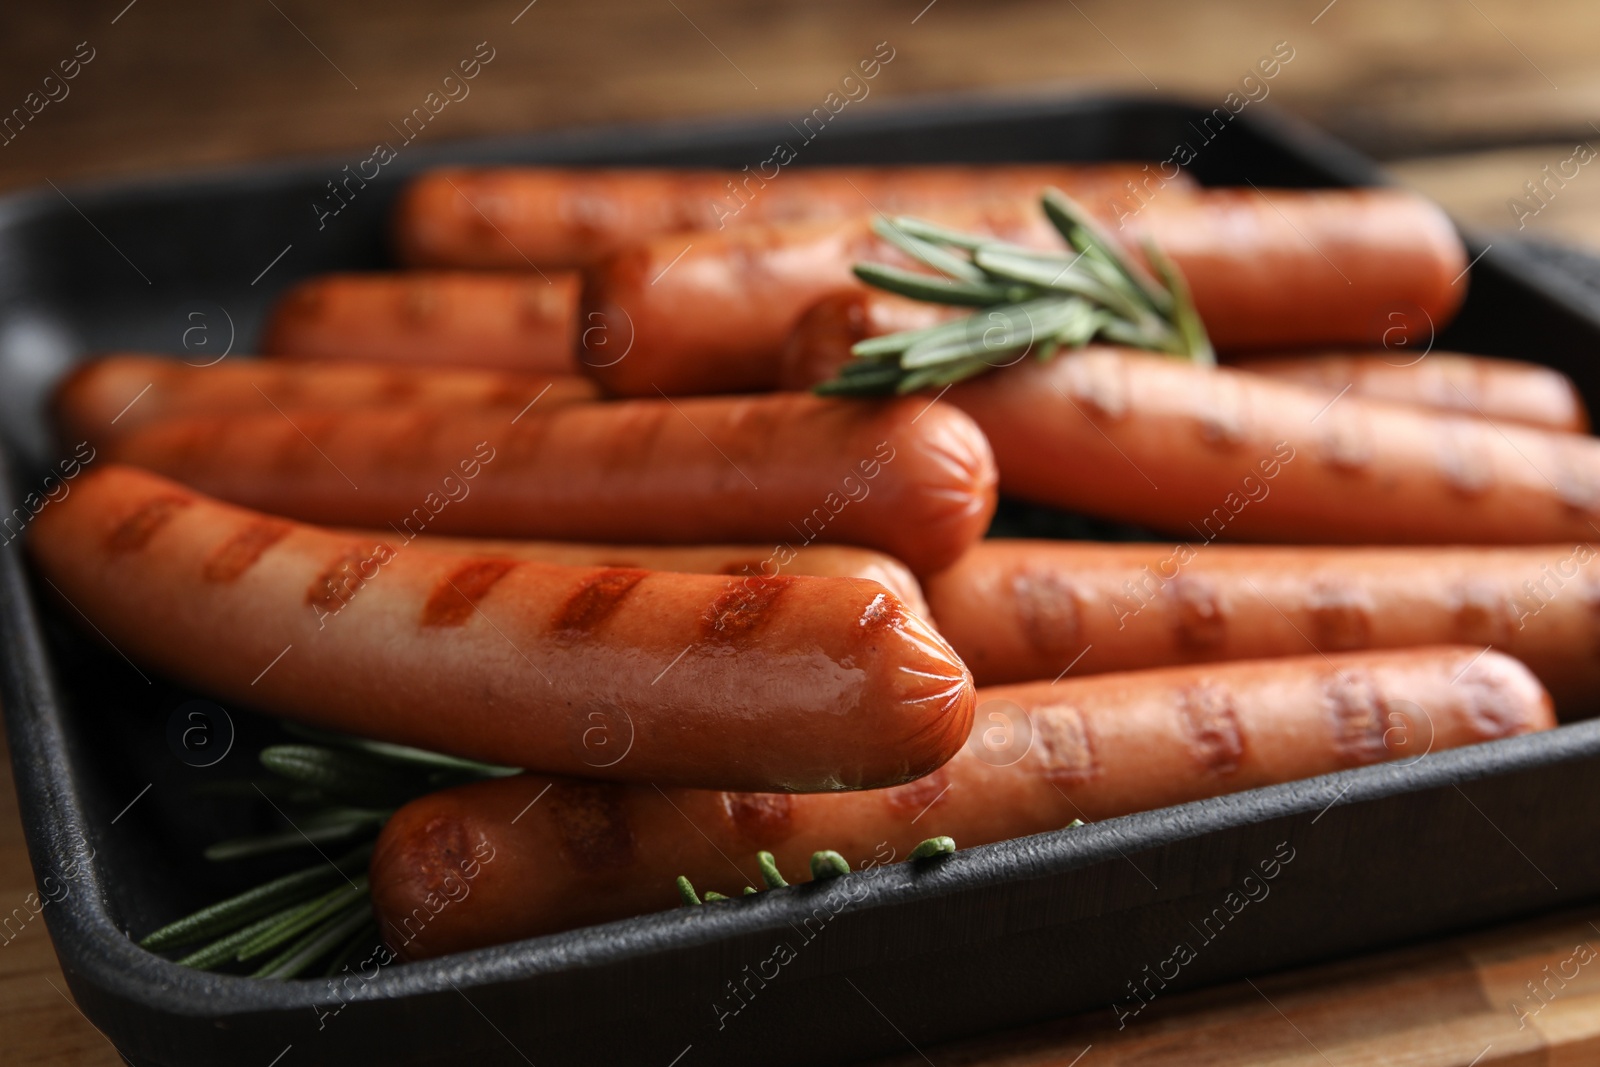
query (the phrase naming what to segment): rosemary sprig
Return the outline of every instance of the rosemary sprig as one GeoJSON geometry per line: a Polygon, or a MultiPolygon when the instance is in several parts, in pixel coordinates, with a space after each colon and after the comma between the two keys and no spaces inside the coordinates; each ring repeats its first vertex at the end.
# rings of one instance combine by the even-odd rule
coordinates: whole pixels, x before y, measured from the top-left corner
{"type": "MultiPolygon", "coordinates": [[[[824,881],[851,873],[851,867],[841,854],[833,850],[820,850],[813,853],[809,864],[813,881],[824,881]]],[[[955,840],[947,836],[929,838],[919,843],[907,857],[908,862],[956,852],[955,840]]],[[[689,878],[679,875],[676,880],[676,886],[684,905],[691,906],[729,900],[728,896],[714,891],[698,894],[689,878]]],[[[766,889],[786,888],[790,885],[779,870],[772,852],[758,851],[757,856],[758,866],[766,889]]],[[[759,891],[754,887],[744,886],[743,895],[753,895],[759,891]]]]}
{"type": "Polygon", "coordinates": [[[1063,348],[1079,348],[1097,337],[1210,365],[1216,358],[1180,271],[1152,242],[1143,248],[1157,276],[1127,257],[1087,211],[1056,189],[1048,189],[1042,197],[1043,210],[1072,252],[1043,251],[967,234],[914,218],[878,218],[873,227],[880,236],[935,273],[915,271],[880,263],[857,263],[854,274],[870,285],[920,301],[980,309],[964,317],[935,326],[868,339],[856,344],[836,378],[814,389],[824,395],[886,395],[948,385],[1032,356],[1046,361],[1063,348]]]}
{"type": "Polygon", "coordinates": [[[287,903],[303,900],[308,892],[321,890],[323,886],[337,880],[346,868],[364,867],[371,854],[372,846],[367,844],[343,856],[332,865],[322,863],[271,881],[201,910],[155,931],[140,940],[139,946],[155,952],[181,947],[211,938],[279,910],[287,903]]]}
{"type": "Polygon", "coordinates": [[[263,780],[212,784],[204,790],[210,796],[269,797],[277,807],[291,811],[286,829],[215,843],[204,851],[208,859],[219,862],[334,842],[360,842],[334,863],[324,861],[272,880],[179,919],[143,937],[141,947],[160,952],[200,945],[175,961],[201,970],[264,960],[251,972],[254,977],[281,979],[295,978],[331,955],[330,975],[356,954],[377,944],[365,871],[377,833],[395,809],[414,798],[449,786],[521,773],[518,769],[494,766],[397,745],[291,727],[291,731],[310,743],[272,745],[259,752],[259,762],[272,776],[263,780]]]}

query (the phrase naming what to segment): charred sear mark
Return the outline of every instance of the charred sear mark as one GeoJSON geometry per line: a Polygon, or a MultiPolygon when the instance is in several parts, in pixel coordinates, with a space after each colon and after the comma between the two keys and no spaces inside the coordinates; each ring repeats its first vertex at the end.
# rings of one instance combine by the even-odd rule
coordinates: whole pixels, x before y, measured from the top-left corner
{"type": "Polygon", "coordinates": [[[1122,360],[1097,354],[1087,354],[1071,357],[1067,377],[1067,393],[1071,399],[1081,405],[1087,415],[1114,421],[1125,417],[1129,409],[1129,388],[1126,376],[1126,366],[1122,360]]]}
{"type": "Polygon", "coordinates": [[[1454,639],[1473,645],[1503,645],[1509,640],[1516,611],[1515,606],[1497,582],[1468,580],[1452,590],[1454,639]]]}
{"type": "Polygon", "coordinates": [[[208,556],[203,566],[202,575],[207,582],[228,583],[239,578],[255,564],[264,552],[286,536],[293,529],[288,523],[272,519],[255,519],[239,529],[208,556]]]}
{"type": "Polygon", "coordinates": [[[1371,621],[1376,607],[1366,591],[1358,587],[1323,580],[1314,586],[1308,605],[1315,635],[1314,645],[1321,650],[1350,650],[1368,648],[1370,644],[1371,621]]]}
{"type": "Polygon", "coordinates": [[[415,407],[407,417],[387,422],[387,432],[376,436],[370,444],[372,455],[371,463],[376,470],[388,467],[407,469],[428,463],[445,417],[444,413],[415,407]]]}
{"type": "Polygon", "coordinates": [[[1220,448],[1234,448],[1249,438],[1250,425],[1245,391],[1235,379],[1218,376],[1210,380],[1210,400],[1199,417],[1201,437],[1205,444],[1220,448]]]}
{"type": "Polygon", "coordinates": [[[577,634],[587,633],[595,629],[614,613],[628,595],[650,573],[645,570],[625,568],[613,568],[600,571],[587,578],[567,599],[552,619],[551,626],[556,631],[577,634]]]}
{"type": "Polygon", "coordinates": [[[876,633],[887,629],[891,629],[900,623],[903,617],[903,608],[889,593],[879,593],[874,596],[863,612],[859,620],[859,624],[862,630],[868,633],[876,633]]]}
{"type": "Polygon", "coordinates": [[[1456,492],[1465,496],[1478,496],[1493,486],[1494,477],[1493,463],[1479,425],[1463,418],[1447,422],[1438,439],[1438,467],[1446,483],[1456,492]]]}
{"type": "Polygon", "coordinates": [[[357,592],[366,581],[375,577],[380,566],[393,558],[394,550],[385,543],[348,546],[316,576],[307,588],[305,599],[308,606],[336,612],[357,592]]]}
{"type": "Polygon", "coordinates": [[[1505,679],[1480,669],[1473,669],[1460,683],[1467,688],[1471,719],[1478,734],[1486,740],[1523,733],[1530,728],[1530,722],[1526,716],[1526,704],[1512,689],[1505,679]]]}
{"type": "Polygon", "coordinates": [[[1345,762],[1355,765],[1377,762],[1387,758],[1389,754],[1385,741],[1388,724],[1385,719],[1383,701],[1372,678],[1362,673],[1348,670],[1328,681],[1326,692],[1326,702],[1330,716],[1335,750],[1345,762]]]}
{"type": "Polygon", "coordinates": [[[735,833],[751,847],[769,848],[789,838],[793,831],[793,800],[789,794],[724,792],[721,796],[723,808],[735,833]]]}
{"type": "MultiPolygon", "coordinates": [[[[1578,602],[1582,605],[1588,630],[1590,655],[1600,656],[1600,579],[1592,578],[1584,581],[1577,591],[1578,602]]],[[[1494,642],[1501,645],[1506,642],[1494,642]]]]}
{"type": "Polygon", "coordinates": [[[927,775],[908,783],[885,790],[883,796],[886,803],[891,810],[916,816],[938,800],[949,786],[948,774],[942,767],[927,775]]]}
{"type": "Polygon", "coordinates": [[[1225,642],[1227,635],[1227,614],[1215,583],[1203,577],[1182,575],[1171,580],[1167,587],[1172,604],[1174,633],[1179,645],[1187,650],[1202,650],[1218,648],[1225,642]]]}
{"type": "Polygon", "coordinates": [[[426,324],[438,313],[439,301],[432,288],[424,284],[416,284],[401,294],[399,305],[399,314],[402,320],[418,327],[426,324]]]}
{"type": "Polygon", "coordinates": [[[452,627],[464,625],[476,612],[477,606],[495,584],[518,565],[518,561],[500,558],[473,559],[459,566],[436,583],[422,610],[419,623],[425,627],[452,627]]]}
{"type": "Polygon", "coordinates": [[[384,403],[399,403],[415,399],[421,392],[420,379],[412,375],[396,371],[393,371],[382,376],[377,384],[375,400],[384,403]]]}
{"type": "Polygon", "coordinates": [[[1094,779],[1100,771],[1087,722],[1079,709],[1069,704],[1033,709],[1031,721],[1042,770],[1047,779],[1060,785],[1077,785],[1094,779]]]}
{"type": "Polygon", "coordinates": [[[635,845],[633,832],[622,803],[622,787],[609,784],[560,783],[553,786],[546,804],[562,851],[572,866],[582,874],[614,871],[628,867],[634,861],[635,845]]]}
{"type": "Polygon", "coordinates": [[[1364,412],[1349,405],[1338,405],[1328,410],[1321,429],[1320,449],[1322,461],[1333,468],[1347,472],[1363,471],[1370,466],[1376,452],[1373,433],[1364,412]]]}
{"type": "Polygon", "coordinates": [[[148,500],[115,527],[107,537],[106,548],[110,553],[126,553],[142,549],[158,531],[180,511],[193,503],[192,498],[173,494],[166,494],[148,500]]]}
{"type": "Polygon", "coordinates": [[[542,284],[538,289],[526,289],[521,295],[518,301],[518,316],[524,322],[530,325],[540,325],[558,316],[564,311],[565,305],[552,294],[548,297],[542,284]]]}
{"type": "Polygon", "coordinates": [[[452,880],[460,882],[461,861],[467,857],[468,849],[467,834],[461,819],[453,817],[435,817],[427,822],[413,840],[425,846],[407,850],[412,853],[411,863],[421,885],[430,891],[442,893],[452,880]]]}
{"type": "Polygon", "coordinates": [[[230,441],[231,421],[211,418],[199,418],[178,423],[172,429],[149,434],[157,443],[156,447],[169,457],[175,468],[187,470],[204,470],[216,464],[230,441]]]}
{"type": "Polygon", "coordinates": [[[729,583],[707,609],[703,616],[706,639],[724,642],[735,642],[753,637],[786,589],[793,583],[794,579],[786,576],[750,576],[729,583]]]}
{"type": "Polygon", "coordinates": [[[1231,694],[1225,688],[1215,685],[1202,684],[1184,688],[1179,701],[1179,716],[1184,738],[1190,750],[1201,764],[1216,774],[1230,774],[1238,769],[1244,752],[1244,744],[1231,694]]]}
{"type": "MultiPolygon", "coordinates": [[[[270,462],[274,470],[287,474],[300,474],[314,470],[326,470],[329,461],[326,457],[330,441],[345,420],[340,414],[309,412],[301,410],[283,418],[273,415],[271,432],[277,436],[271,447],[270,462]]],[[[245,437],[245,445],[253,454],[257,445],[245,437]]],[[[263,434],[262,442],[270,440],[263,434]]]]}
{"type": "Polygon", "coordinates": [[[1040,655],[1053,660],[1064,655],[1076,654],[1081,644],[1079,637],[1081,612],[1077,594],[1070,581],[1055,570],[1023,570],[1014,575],[1011,582],[1013,599],[1018,624],[1031,648],[1040,655]]]}
{"type": "Polygon", "coordinates": [[[1600,484],[1597,480],[1585,446],[1578,437],[1571,440],[1553,440],[1547,469],[1563,504],[1575,511],[1592,513],[1600,502],[1600,484]]]}
{"type": "Polygon", "coordinates": [[[507,376],[496,376],[490,389],[483,398],[486,406],[508,406],[522,409],[537,400],[545,387],[536,389],[529,386],[525,381],[507,376]]]}

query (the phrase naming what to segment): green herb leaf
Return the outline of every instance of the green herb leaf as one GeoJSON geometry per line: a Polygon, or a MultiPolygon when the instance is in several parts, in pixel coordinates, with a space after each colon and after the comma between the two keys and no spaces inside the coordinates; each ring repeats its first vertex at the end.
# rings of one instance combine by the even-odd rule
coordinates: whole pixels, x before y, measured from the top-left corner
{"type": "Polygon", "coordinates": [[[328,808],[297,822],[294,828],[272,834],[224,840],[209,847],[203,852],[207,859],[216,862],[244,858],[314,845],[344,841],[358,834],[376,829],[389,817],[392,811],[385,809],[328,808]]]}
{"type": "Polygon", "coordinates": [[[1041,359],[1053,358],[1062,348],[1078,348],[1097,338],[1210,364],[1215,357],[1182,274],[1160,250],[1148,245],[1144,251],[1157,277],[1128,255],[1091,214],[1058,190],[1047,189],[1041,200],[1044,212],[1072,249],[1070,253],[1033,249],[956,231],[916,218],[879,219],[873,227],[887,242],[938,273],[924,273],[882,263],[857,263],[853,273],[867,284],[920,301],[982,309],[955,321],[858,342],[835,378],[814,388],[821,395],[867,396],[901,394],[947,385],[1011,364],[1031,352],[1041,359]]]}
{"type": "Polygon", "coordinates": [[[813,853],[810,863],[813,880],[820,881],[837,877],[851,872],[851,867],[841,854],[832,850],[824,850],[813,853]]]}
{"type": "Polygon", "coordinates": [[[757,860],[764,883],[769,889],[786,887],[789,883],[785,880],[777,868],[773,854],[767,851],[758,851],[757,860]]]}
{"type": "Polygon", "coordinates": [[[371,924],[372,920],[370,903],[363,898],[333,915],[253,973],[252,977],[286,979],[296,977],[317,960],[333,950],[358,930],[371,924]]]}
{"type": "Polygon", "coordinates": [[[151,933],[138,942],[141,948],[158,951],[194,944],[238,928],[256,919],[282,909],[285,905],[311,897],[326,884],[338,879],[345,869],[364,869],[372,851],[370,843],[348,853],[333,864],[323,863],[279,878],[190,914],[151,933]]]}
{"type": "Polygon", "coordinates": [[[1009,287],[993,284],[975,283],[950,279],[884,264],[860,263],[852,268],[857,277],[871,285],[920,301],[956,305],[986,306],[1004,301],[1009,294],[1009,287]]]}
{"type": "Polygon", "coordinates": [[[352,903],[365,900],[369,887],[368,878],[364,875],[352,883],[340,886],[307,904],[279,924],[261,932],[255,937],[241,944],[236,952],[236,959],[246,961],[257,957],[337,914],[344,912],[352,903]]]}

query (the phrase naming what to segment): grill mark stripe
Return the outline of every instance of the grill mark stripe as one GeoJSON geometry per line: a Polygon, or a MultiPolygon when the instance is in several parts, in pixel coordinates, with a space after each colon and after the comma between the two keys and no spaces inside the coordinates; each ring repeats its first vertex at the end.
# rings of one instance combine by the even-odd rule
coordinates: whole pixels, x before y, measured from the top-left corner
{"type": "Polygon", "coordinates": [[[1223,687],[1203,684],[1186,688],[1180,699],[1179,714],[1184,740],[1196,759],[1211,772],[1220,775],[1230,774],[1238,770],[1244,753],[1244,743],[1231,694],[1223,687]]]}
{"type": "Polygon", "coordinates": [[[1038,757],[1045,777],[1058,785],[1077,786],[1097,778],[1101,772],[1094,739],[1089,729],[1088,721],[1080,709],[1072,705],[1062,704],[1033,710],[1031,726],[1040,753],[1038,757]]]}
{"type": "Polygon", "coordinates": [[[747,843],[753,848],[770,848],[788,839],[793,833],[793,800],[789,794],[725,792],[721,795],[723,809],[739,839],[747,843]]]}
{"type": "Polygon", "coordinates": [[[725,643],[735,643],[750,640],[764,625],[774,606],[795,580],[790,576],[752,576],[729,583],[715,598],[702,617],[705,639],[725,643]]]}
{"type": "Polygon", "coordinates": [[[623,801],[624,793],[621,787],[610,784],[563,783],[554,787],[546,805],[561,852],[581,875],[618,871],[631,866],[635,855],[635,840],[631,821],[623,801]]]}
{"type": "Polygon", "coordinates": [[[518,561],[504,558],[488,558],[467,561],[439,580],[431,592],[421,612],[420,623],[423,627],[457,627],[463,625],[476,613],[478,604],[505,575],[519,565],[518,561]]]}
{"type": "Polygon", "coordinates": [[[583,634],[593,631],[615,612],[627,596],[651,572],[630,568],[610,568],[598,572],[586,579],[567,599],[551,619],[551,629],[571,634],[583,634]]]}
{"type": "Polygon", "coordinates": [[[154,535],[179,512],[193,503],[193,498],[172,494],[165,494],[148,500],[112,530],[105,542],[107,551],[113,553],[126,553],[143,549],[154,535]]]}
{"type": "Polygon", "coordinates": [[[887,789],[883,793],[884,802],[892,811],[915,817],[931,806],[944,795],[950,784],[948,772],[943,766],[931,773],[914,781],[887,789]]]}
{"type": "Polygon", "coordinates": [[[388,563],[395,555],[394,549],[384,542],[374,542],[367,548],[357,544],[349,546],[315,577],[307,589],[305,599],[307,606],[318,607],[335,613],[342,608],[364,583],[376,574],[367,575],[362,573],[370,565],[388,563]]]}
{"type": "Polygon", "coordinates": [[[1011,577],[1011,588],[1017,624],[1031,649],[1041,657],[1052,660],[1061,656],[1074,654],[1080,645],[1081,617],[1082,611],[1077,590],[1068,578],[1048,568],[1022,570],[1011,577]]]}
{"type": "Polygon", "coordinates": [[[289,523],[271,519],[257,519],[251,521],[237,531],[210,554],[203,565],[202,576],[205,581],[219,583],[232,583],[254,566],[264,552],[286,536],[293,529],[289,523]]]}
{"type": "Polygon", "coordinates": [[[1363,673],[1351,672],[1328,681],[1326,701],[1330,716],[1335,749],[1341,758],[1350,765],[1365,765],[1385,759],[1389,754],[1385,741],[1386,733],[1382,699],[1372,679],[1363,673]]]}

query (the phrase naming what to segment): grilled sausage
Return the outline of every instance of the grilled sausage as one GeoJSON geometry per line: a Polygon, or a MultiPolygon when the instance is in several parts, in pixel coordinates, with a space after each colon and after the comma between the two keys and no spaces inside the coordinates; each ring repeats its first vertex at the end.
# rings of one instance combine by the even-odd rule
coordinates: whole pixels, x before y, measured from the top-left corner
{"type": "Polygon", "coordinates": [[[573,272],[529,270],[525,273],[435,271],[330,274],[304,280],[293,287],[272,307],[260,344],[264,355],[386,364],[437,365],[558,374],[576,374],[579,280],[573,272]]]}
{"type": "Polygon", "coordinates": [[[376,542],[224,505],[149,473],[113,465],[82,474],[70,495],[40,512],[31,527],[30,550],[52,587],[123,655],[215,695],[333,730],[566,775],[669,784],[782,791],[861,788],[901,782],[933,771],[961,747],[971,721],[971,678],[940,637],[876,583],[832,578],[670,574],[625,568],[571,567],[429,549],[397,538],[376,542]]]}
{"type": "Polygon", "coordinates": [[[411,958],[435,956],[673,907],[674,877],[685,874],[697,887],[736,895],[744,885],[760,885],[753,853],[768,848],[791,879],[800,877],[813,850],[835,849],[855,868],[902,859],[923,838],[948,834],[964,847],[1059,829],[1080,818],[1091,821],[1392,759],[1417,763],[1434,751],[1552,727],[1548,697],[1522,665],[1498,653],[1451,647],[1175,668],[982,690],[970,742],[944,768],[908,786],[848,794],[794,796],[586,784],[531,775],[440,791],[407,804],[385,826],[371,864],[372,900],[383,934],[397,952],[411,958]]]}
{"type": "MultiPolygon", "coordinates": [[[[665,235],[696,236],[746,226],[849,218],[872,212],[913,213],[995,199],[1036,198],[1045,188],[1058,185],[1095,204],[1128,199],[1128,192],[1147,179],[1148,167],[1131,164],[1010,164],[994,166],[937,165],[927,166],[797,168],[766,178],[749,171],[523,167],[436,170],[413,180],[400,197],[393,224],[401,260],[413,266],[528,269],[590,266],[634,243],[665,235]]],[[[1161,195],[1177,197],[1194,186],[1184,175],[1164,186],[1161,195]]]]}
{"type": "Polygon", "coordinates": [[[945,567],[984,533],[995,503],[994,470],[987,444],[969,418],[919,397],[873,404],[783,394],[764,397],[570,404],[516,418],[509,411],[364,411],[171,420],[138,431],[106,449],[109,458],[147,467],[230,501],[308,521],[433,533],[627,543],[691,544],[724,541],[771,543],[780,568],[794,549],[815,542],[856,544],[889,552],[919,573],[945,567]]]}
{"type": "Polygon", "coordinates": [[[382,367],[335,363],[286,363],[244,359],[199,368],[164,356],[115,353],[81,364],[59,384],[54,399],[54,420],[64,439],[108,442],[162,421],[191,416],[281,415],[288,411],[308,409],[324,412],[383,407],[438,409],[506,408],[508,418],[538,403],[540,410],[576,400],[597,400],[598,390],[587,378],[438,368],[382,367]]]}

